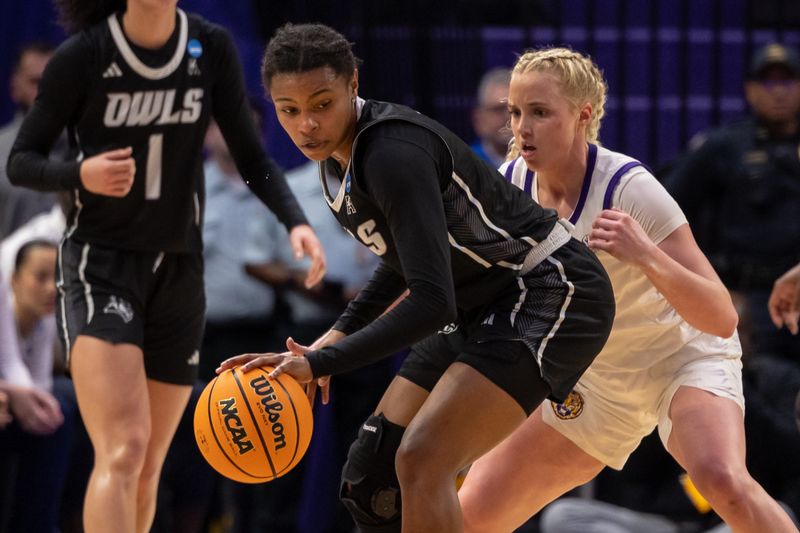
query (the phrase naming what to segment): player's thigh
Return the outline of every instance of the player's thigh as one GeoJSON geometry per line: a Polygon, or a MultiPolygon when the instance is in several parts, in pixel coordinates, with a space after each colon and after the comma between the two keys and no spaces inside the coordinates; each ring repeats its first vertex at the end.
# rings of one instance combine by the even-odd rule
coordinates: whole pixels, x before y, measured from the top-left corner
{"type": "Polygon", "coordinates": [[[148,392],[141,349],[131,344],[112,344],[94,337],[80,335],[75,341],[71,364],[71,373],[81,414],[88,433],[98,453],[108,452],[121,442],[132,441],[144,443],[149,436],[150,429],[148,392]]]}
{"type": "Polygon", "coordinates": [[[745,456],[744,415],[744,401],[741,376],[741,363],[739,359],[722,357],[707,357],[684,364],[665,393],[664,407],[659,414],[659,434],[665,446],[682,465],[688,468],[688,463],[705,462],[716,458],[731,462],[742,463],[745,456]]]}
{"type": "Polygon", "coordinates": [[[404,361],[396,376],[390,384],[380,401],[375,413],[384,415],[389,421],[404,427],[408,426],[433,389],[455,359],[463,342],[462,331],[455,327],[451,327],[428,337],[415,344],[404,361]]]}
{"type": "Polygon", "coordinates": [[[667,449],[683,467],[690,471],[713,461],[722,461],[727,464],[744,466],[745,457],[745,439],[743,413],[739,405],[729,398],[718,396],[706,390],[688,386],[681,386],[673,397],[670,410],[672,422],[672,430],[668,440],[667,449]]]}
{"type": "MultiPolygon", "coordinates": [[[[526,418],[525,410],[513,397],[488,378],[469,365],[458,362],[451,365],[439,381],[408,427],[398,454],[401,458],[410,459],[415,462],[422,460],[426,468],[435,472],[452,473],[467,465],[485,453],[513,431],[526,418]]],[[[546,395],[543,388],[542,399],[546,395]]]]}
{"type": "Polygon", "coordinates": [[[376,415],[382,414],[392,423],[405,427],[409,424],[429,395],[428,391],[416,384],[401,376],[397,376],[392,381],[388,387],[375,410],[376,415]]]}
{"type": "Polygon", "coordinates": [[[527,420],[507,438],[473,463],[458,494],[466,515],[481,514],[481,510],[500,517],[507,515],[517,526],[553,499],[596,476],[605,465],[582,450],[558,431],[543,421],[542,416],[543,407],[539,407],[527,420]]]}

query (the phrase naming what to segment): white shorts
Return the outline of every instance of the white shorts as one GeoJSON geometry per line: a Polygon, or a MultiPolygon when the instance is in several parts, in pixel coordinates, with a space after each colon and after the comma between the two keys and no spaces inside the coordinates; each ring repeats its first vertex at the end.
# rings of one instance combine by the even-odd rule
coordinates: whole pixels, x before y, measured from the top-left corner
{"type": "Polygon", "coordinates": [[[616,370],[598,370],[592,365],[582,377],[567,400],[560,405],[546,400],[542,406],[543,419],[584,451],[610,467],[620,470],[644,437],[651,433],[656,426],[665,449],[673,426],[669,416],[669,408],[675,392],[682,386],[690,386],[710,392],[718,397],[727,398],[737,403],[744,414],[744,403],[741,372],[741,358],[719,355],[702,357],[681,365],[678,358],[669,358],[647,369],[628,372],[616,370]]]}

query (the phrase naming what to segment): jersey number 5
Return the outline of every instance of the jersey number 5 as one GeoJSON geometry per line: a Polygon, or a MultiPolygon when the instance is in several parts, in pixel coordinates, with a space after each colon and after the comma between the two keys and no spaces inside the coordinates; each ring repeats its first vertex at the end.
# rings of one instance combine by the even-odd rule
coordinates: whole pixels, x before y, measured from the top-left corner
{"type": "Polygon", "coordinates": [[[145,195],[145,200],[157,200],[160,198],[161,186],[162,160],[163,134],[159,133],[150,135],[146,168],[145,195]]]}
{"type": "Polygon", "coordinates": [[[357,229],[357,235],[366,246],[374,253],[379,256],[386,254],[387,246],[382,236],[379,232],[374,232],[376,224],[373,218],[359,225],[357,229]]]}

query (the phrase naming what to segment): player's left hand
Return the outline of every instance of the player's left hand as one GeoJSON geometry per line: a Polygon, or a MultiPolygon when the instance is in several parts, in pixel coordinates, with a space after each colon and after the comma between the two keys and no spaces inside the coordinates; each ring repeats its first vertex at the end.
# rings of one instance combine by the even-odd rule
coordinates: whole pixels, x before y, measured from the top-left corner
{"type": "Polygon", "coordinates": [[[283,374],[287,374],[291,376],[300,383],[307,383],[313,380],[313,376],[310,365],[306,357],[302,356],[297,356],[289,352],[281,353],[243,354],[229,358],[222,362],[216,370],[218,374],[226,370],[233,368],[240,365],[243,374],[254,368],[266,366],[275,368],[270,374],[270,378],[276,378],[283,374]]]}
{"type": "Polygon", "coordinates": [[[294,254],[296,260],[300,260],[307,254],[310,258],[312,263],[309,269],[304,283],[305,287],[309,289],[321,281],[326,271],[326,260],[324,251],[313,229],[308,225],[303,224],[293,227],[289,234],[289,238],[294,254]]]}
{"type": "Polygon", "coordinates": [[[626,213],[616,209],[609,209],[601,212],[593,223],[588,238],[588,246],[595,250],[602,250],[607,252],[617,259],[624,262],[639,265],[645,262],[650,253],[656,246],[644,231],[636,220],[626,213]]]}

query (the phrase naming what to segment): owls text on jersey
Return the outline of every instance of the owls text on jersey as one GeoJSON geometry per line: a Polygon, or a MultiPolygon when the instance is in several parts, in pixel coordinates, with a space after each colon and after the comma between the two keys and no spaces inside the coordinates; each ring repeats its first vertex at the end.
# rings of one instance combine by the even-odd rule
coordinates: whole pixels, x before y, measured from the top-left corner
{"type": "Polygon", "coordinates": [[[107,20],[69,38],[57,51],[46,70],[41,83],[39,99],[23,125],[11,156],[20,184],[43,190],[69,189],[75,192],[75,202],[68,219],[68,234],[79,240],[133,250],[200,251],[200,226],[203,201],[202,149],[205,132],[212,116],[217,120],[244,178],[260,198],[290,227],[305,220],[278,167],[265,155],[245,94],[238,58],[229,37],[223,29],[178,9],[175,30],[166,44],[157,50],[146,50],[128,42],[121,27],[120,14],[111,14],[107,20]],[[66,124],[81,160],[112,149],[131,147],[137,170],[131,191],[122,199],[89,193],[80,183],[78,163],[47,164],[29,153],[45,154],[54,138],[66,124]]]}

